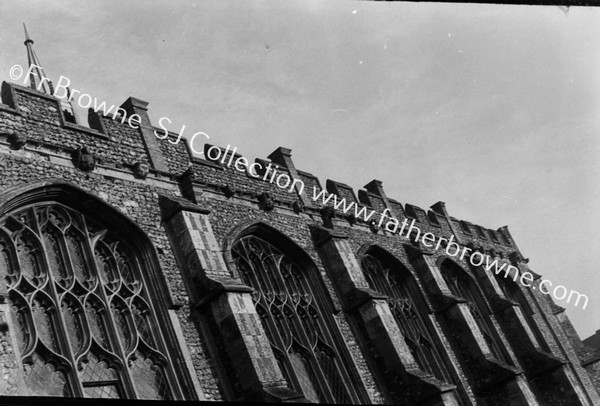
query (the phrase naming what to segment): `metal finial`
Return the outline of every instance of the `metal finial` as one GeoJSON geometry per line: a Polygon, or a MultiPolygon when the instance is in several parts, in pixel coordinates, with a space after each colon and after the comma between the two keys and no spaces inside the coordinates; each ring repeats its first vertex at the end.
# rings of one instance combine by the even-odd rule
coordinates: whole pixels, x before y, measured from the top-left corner
{"type": "Polygon", "coordinates": [[[23,21],[23,25],[26,41],[25,39],[25,44],[30,43],[34,43],[34,42],[29,36],[25,23],[23,21]]]}

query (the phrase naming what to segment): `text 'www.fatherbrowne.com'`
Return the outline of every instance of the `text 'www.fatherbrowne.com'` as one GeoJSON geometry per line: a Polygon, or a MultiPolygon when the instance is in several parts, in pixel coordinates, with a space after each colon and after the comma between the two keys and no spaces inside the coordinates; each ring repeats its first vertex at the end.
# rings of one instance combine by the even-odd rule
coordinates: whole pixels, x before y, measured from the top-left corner
{"type": "MultiPolygon", "coordinates": [[[[352,214],[356,218],[384,229],[393,234],[419,241],[426,247],[438,250],[443,248],[448,256],[454,257],[459,256],[460,260],[465,260],[465,255],[472,265],[476,267],[484,266],[487,272],[493,270],[496,275],[503,273],[505,278],[510,278],[526,287],[540,290],[543,294],[552,295],[555,299],[562,300],[566,298],[568,303],[575,299],[574,306],[578,306],[582,300],[582,309],[586,308],[589,300],[588,296],[573,290],[568,290],[565,286],[557,285],[551,290],[552,282],[548,280],[542,280],[537,287],[533,285],[534,275],[530,272],[522,272],[516,267],[506,263],[500,264],[498,260],[466,246],[461,246],[455,241],[453,235],[448,239],[436,236],[429,232],[423,233],[415,223],[414,219],[409,223],[407,218],[401,222],[390,214],[390,210],[386,208],[382,213],[346,200],[313,185],[311,200],[323,205],[329,205],[345,214],[352,214]]],[[[278,171],[279,166],[272,163],[264,165],[260,162],[250,163],[248,159],[237,154],[237,148],[230,149],[230,144],[223,150],[217,146],[211,146],[207,151],[206,157],[213,161],[218,161],[228,167],[233,166],[237,171],[249,174],[251,176],[276,185],[289,192],[304,193],[305,185],[303,181],[292,177],[283,171],[278,171]]]]}

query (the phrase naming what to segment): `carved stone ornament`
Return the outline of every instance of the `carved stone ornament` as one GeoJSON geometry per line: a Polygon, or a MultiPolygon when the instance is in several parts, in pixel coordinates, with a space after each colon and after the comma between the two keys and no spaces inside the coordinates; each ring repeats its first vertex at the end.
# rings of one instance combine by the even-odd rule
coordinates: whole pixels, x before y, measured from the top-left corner
{"type": "Polygon", "coordinates": [[[181,182],[193,182],[196,178],[194,170],[192,165],[191,162],[189,167],[182,173],[178,176],[178,180],[181,182]]]}
{"type": "Polygon", "coordinates": [[[509,254],[509,258],[513,265],[516,265],[520,263],[525,263],[526,265],[529,261],[529,259],[528,258],[524,258],[519,252],[515,251],[513,251],[513,252],[509,254]]]}
{"type": "Polygon", "coordinates": [[[268,192],[264,192],[259,195],[258,199],[260,208],[265,211],[269,211],[273,210],[275,206],[275,202],[271,195],[268,192]]]}
{"type": "Polygon", "coordinates": [[[10,133],[8,137],[8,141],[11,143],[11,147],[17,150],[20,150],[26,143],[27,139],[26,135],[18,131],[15,131],[10,133]]]}
{"type": "Polygon", "coordinates": [[[328,206],[324,206],[320,211],[321,217],[323,222],[323,226],[326,228],[332,229],[334,228],[333,223],[333,219],[335,215],[335,211],[332,207],[328,206]]]}
{"type": "Polygon", "coordinates": [[[75,154],[75,166],[79,169],[83,171],[89,172],[94,170],[96,165],[96,158],[94,154],[89,151],[87,147],[84,146],[77,150],[75,154]]]}
{"type": "Polygon", "coordinates": [[[293,203],[292,207],[295,213],[297,214],[305,211],[305,204],[299,199],[293,203]]]}
{"type": "Polygon", "coordinates": [[[357,223],[357,219],[355,215],[351,214],[347,216],[347,220],[350,225],[353,225],[357,223]]]}
{"type": "Polygon", "coordinates": [[[148,163],[139,161],[137,162],[136,162],[133,168],[133,173],[136,178],[141,179],[146,179],[147,176],[149,172],[150,167],[148,163]]]}
{"type": "Polygon", "coordinates": [[[226,186],[222,186],[221,189],[225,196],[228,198],[232,197],[235,194],[235,190],[228,185],[224,185],[226,186]]]}
{"type": "Polygon", "coordinates": [[[377,234],[379,227],[376,221],[374,220],[373,220],[369,222],[369,227],[372,233],[377,234]]]}

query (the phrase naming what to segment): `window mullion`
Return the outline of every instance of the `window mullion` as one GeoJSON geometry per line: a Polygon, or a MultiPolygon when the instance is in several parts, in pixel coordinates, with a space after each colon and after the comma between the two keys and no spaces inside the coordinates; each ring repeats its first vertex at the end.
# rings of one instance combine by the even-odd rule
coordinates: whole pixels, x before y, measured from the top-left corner
{"type": "MultiPolygon", "coordinates": [[[[313,372],[316,376],[316,382],[313,382],[313,385],[318,386],[320,390],[320,392],[327,398],[322,400],[328,403],[333,403],[335,400],[332,395],[331,390],[327,384],[327,379],[319,364],[315,349],[310,340],[302,322],[296,309],[294,309],[295,316],[295,320],[292,320],[292,324],[296,333],[300,336],[298,341],[306,347],[310,353],[310,358],[309,362],[313,368],[313,372]]],[[[310,317],[307,310],[305,317],[310,317]]]]}
{"type": "MultiPolygon", "coordinates": [[[[295,304],[293,309],[296,317],[296,329],[304,337],[306,345],[311,353],[312,358],[310,362],[314,367],[314,372],[317,377],[317,382],[313,383],[320,387],[320,392],[327,398],[323,400],[328,403],[333,403],[336,401],[326,375],[323,371],[315,350],[318,338],[315,342],[315,346],[311,343],[309,334],[306,330],[305,326],[300,319],[301,316],[298,314],[297,307],[301,306],[302,300],[306,300],[305,295],[307,295],[314,300],[314,295],[307,282],[304,275],[299,275],[299,284],[297,285],[294,280],[293,269],[293,265],[290,264],[289,272],[290,286],[298,288],[299,302],[295,304]]],[[[278,273],[278,279],[286,291],[288,297],[291,298],[288,287],[285,281],[281,270],[283,255],[277,263],[278,273]]],[[[312,317],[309,310],[309,300],[304,308],[305,317],[309,318],[312,317]]],[[[331,337],[323,337],[326,342],[331,337]]],[[[322,334],[322,330],[317,332],[322,334]]],[[[318,315],[321,311],[317,310],[318,315]]]]}
{"type": "MultiPolygon", "coordinates": [[[[179,385],[176,384],[176,378],[172,369],[173,364],[168,350],[165,344],[163,334],[152,334],[156,341],[156,350],[162,354],[167,361],[167,365],[165,365],[163,369],[167,375],[172,397],[175,398],[173,391],[177,391],[177,398],[182,396],[179,385]]],[[[137,295],[146,300],[147,304],[152,316],[150,322],[153,324],[157,324],[159,319],[156,314],[152,301],[144,297],[146,293],[146,284],[142,283],[142,288],[137,295]]],[[[143,282],[144,281],[140,266],[136,255],[132,255],[132,267],[137,268],[130,271],[138,273],[138,278],[143,282]]],[[[155,326],[160,332],[161,327],[157,325],[155,326]]],[[[117,266],[117,272],[121,272],[120,271],[117,266]]]]}
{"type": "MultiPolygon", "coordinates": [[[[126,397],[130,398],[139,399],[139,396],[129,372],[128,360],[121,345],[118,335],[115,331],[115,326],[117,325],[112,313],[108,296],[105,291],[103,286],[99,271],[96,266],[93,243],[86,232],[86,235],[84,239],[87,243],[87,248],[91,254],[90,259],[90,266],[94,275],[98,281],[97,291],[99,291],[101,300],[105,303],[107,317],[110,321],[109,326],[107,326],[107,333],[113,343],[113,347],[117,350],[117,354],[121,359],[123,363],[123,369],[119,375],[122,376],[124,389],[126,397]]],[[[88,230],[85,218],[82,218],[85,230],[88,230]]]]}
{"type": "Polygon", "coordinates": [[[301,317],[311,317],[307,307],[303,308],[305,315],[301,316],[298,312],[297,308],[302,305],[299,303],[294,305],[293,310],[295,314],[294,320],[291,321],[293,328],[299,336],[299,342],[305,346],[310,352],[311,358],[309,361],[312,366],[317,379],[313,384],[320,387],[320,392],[327,398],[323,400],[327,403],[331,403],[335,402],[331,389],[327,383],[327,379],[325,374],[322,370],[315,351],[315,345],[311,341],[308,333],[303,322],[301,321],[301,317]]]}
{"type": "Polygon", "coordinates": [[[70,346],[70,341],[68,337],[66,324],[61,310],[62,308],[52,272],[50,268],[50,263],[47,252],[47,248],[44,244],[42,231],[37,218],[37,214],[33,209],[34,215],[35,231],[37,235],[41,246],[44,260],[43,264],[48,278],[47,285],[50,287],[51,297],[54,303],[56,314],[60,324],[59,328],[54,328],[62,351],[62,355],[70,361],[72,370],[71,372],[72,386],[75,391],[74,396],[79,397],[83,397],[83,386],[79,377],[77,364],[70,346]]]}
{"type": "MultiPolygon", "coordinates": [[[[305,331],[304,327],[300,319],[297,309],[298,304],[295,304],[289,291],[283,279],[282,273],[280,267],[283,256],[282,254],[277,262],[273,256],[273,263],[275,267],[274,277],[283,295],[294,313],[294,316],[292,320],[290,320],[291,327],[304,339],[304,344],[312,353],[313,349],[308,336],[305,331]]],[[[301,338],[300,342],[301,344],[303,340],[301,338]]]]}
{"type": "MultiPolygon", "coordinates": [[[[344,386],[349,398],[355,401],[359,399],[359,397],[355,390],[350,384],[351,380],[346,369],[342,358],[339,353],[339,349],[334,344],[335,342],[331,332],[326,326],[326,321],[320,310],[317,307],[317,313],[318,317],[314,320],[313,324],[317,327],[320,334],[325,344],[329,346],[333,352],[334,356],[331,361],[335,367],[341,379],[346,380],[339,383],[344,386]]],[[[330,382],[329,379],[324,380],[329,386],[330,382]]]]}
{"type": "MultiPolygon", "coordinates": [[[[250,268],[249,272],[242,272],[243,278],[247,278],[246,282],[259,292],[259,300],[257,300],[265,309],[267,313],[265,323],[269,328],[270,337],[274,342],[270,344],[281,350],[285,359],[281,361],[286,364],[288,375],[286,378],[289,380],[288,385],[302,393],[303,391],[297,375],[289,358],[289,350],[292,342],[287,343],[284,338],[284,334],[280,329],[286,330],[288,335],[293,338],[294,334],[290,327],[291,320],[282,320],[278,322],[274,318],[276,317],[271,310],[271,306],[276,306],[265,296],[265,291],[269,288],[270,284],[264,270],[264,264],[261,260],[261,265],[263,269],[256,269],[254,262],[249,259],[254,255],[247,248],[246,240],[241,245],[243,248],[243,257],[240,255],[240,261],[244,261],[250,268]]],[[[282,313],[281,317],[287,317],[282,309],[282,313]]]]}

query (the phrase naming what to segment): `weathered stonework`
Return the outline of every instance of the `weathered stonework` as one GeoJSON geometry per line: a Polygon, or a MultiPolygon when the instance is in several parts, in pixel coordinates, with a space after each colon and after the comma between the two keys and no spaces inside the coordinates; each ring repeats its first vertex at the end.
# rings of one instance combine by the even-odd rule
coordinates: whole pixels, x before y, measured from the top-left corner
{"type": "MultiPolygon", "coordinates": [[[[155,328],[165,339],[165,361],[176,373],[169,396],[176,399],[281,402],[311,401],[419,405],[599,405],[600,363],[592,350],[581,343],[564,312],[546,296],[518,285],[507,288],[494,276],[462,259],[448,257],[443,249],[433,250],[374,224],[310,200],[311,189],[323,190],[319,178],[294,166],[290,149],[279,147],[267,157],[283,173],[303,181],[306,189],[289,191],[218,162],[193,157],[185,140],[175,145],[177,134],[169,134],[166,140],[157,139],[147,113],[148,103],[132,97],[121,105],[130,114],[140,114],[141,124],[137,130],[117,119],[89,112],[89,128],[66,121],[57,99],[24,87],[4,82],[0,107],[0,225],[0,255],[1,280],[25,267],[15,252],[22,249],[3,246],[2,237],[24,228],[12,215],[23,208],[52,202],[84,214],[134,241],[140,247],[139,266],[148,273],[142,279],[153,296],[155,328]],[[378,257],[409,282],[418,308],[409,311],[422,324],[405,326],[401,308],[374,280],[363,265],[366,256],[378,257]],[[253,289],[235,247],[249,235],[273,245],[273,264],[263,275],[282,273],[281,279],[267,281],[274,291],[253,289]],[[427,340],[418,345],[432,345],[448,378],[440,379],[427,371],[420,350],[406,333],[412,328],[426,330],[427,340]],[[445,276],[447,272],[462,273],[475,293],[475,299],[457,294],[445,276]],[[281,331],[281,342],[292,342],[283,359],[273,334],[281,331]],[[288,323],[298,337],[288,337],[278,323],[288,323]],[[311,370],[329,383],[321,385],[307,371],[311,370]],[[273,306],[264,309],[264,295],[273,306]],[[315,348],[301,349],[309,341],[315,348]]],[[[531,271],[506,227],[492,230],[450,217],[442,201],[427,210],[386,197],[381,181],[374,180],[357,193],[346,184],[327,179],[325,189],[345,199],[402,219],[415,220],[421,231],[455,241],[527,272],[531,271]]],[[[14,300],[3,283],[0,289],[0,396],[48,395],[30,383],[31,367],[19,346],[19,332],[28,327],[12,308],[14,300]]],[[[160,391],[129,389],[123,383],[122,396],[157,398],[160,391]]],[[[78,377],[70,391],[86,393],[91,384],[74,368],[67,371],[78,377]]],[[[41,266],[55,272],[48,252],[41,266]]],[[[68,345],[57,344],[56,352],[70,354],[68,345]]],[[[70,342],[68,331],[57,333],[65,343],[70,342]]]]}

